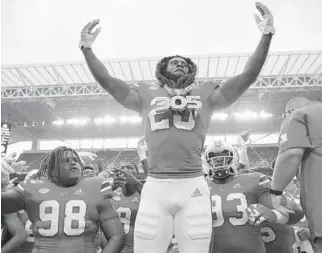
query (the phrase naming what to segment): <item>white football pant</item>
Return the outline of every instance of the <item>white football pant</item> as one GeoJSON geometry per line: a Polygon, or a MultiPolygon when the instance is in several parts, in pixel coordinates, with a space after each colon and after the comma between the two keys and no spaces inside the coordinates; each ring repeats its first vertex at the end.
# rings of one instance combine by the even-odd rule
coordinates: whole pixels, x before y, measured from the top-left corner
{"type": "Polygon", "coordinates": [[[212,232],[212,220],[210,190],[207,183],[203,177],[180,179],[160,179],[148,177],[142,191],[140,205],[136,219],[134,237],[134,253],[165,253],[174,235],[177,241],[180,253],[208,253],[212,232]]]}

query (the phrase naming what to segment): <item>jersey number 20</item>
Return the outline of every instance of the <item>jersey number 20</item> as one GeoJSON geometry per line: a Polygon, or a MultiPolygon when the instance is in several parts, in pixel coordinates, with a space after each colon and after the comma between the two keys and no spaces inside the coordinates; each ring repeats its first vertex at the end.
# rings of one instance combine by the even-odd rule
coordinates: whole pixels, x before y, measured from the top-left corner
{"type": "MultiPolygon", "coordinates": [[[[63,232],[68,236],[76,236],[80,235],[84,232],[85,228],[85,224],[86,204],[83,200],[71,200],[66,203],[65,208],[65,215],[63,223],[63,232]]],[[[39,234],[43,236],[55,236],[59,231],[59,203],[55,200],[47,200],[42,202],[39,206],[39,217],[41,221],[45,222],[49,222],[49,228],[39,228],[39,234]]]]}
{"type": "MultiPolygon", "coordinates": [[[[155,105],[158,107],[152,110],[148,115],[151,127],[151,131],[161,130],[170,128],[170,122],[168,110],[171,107],[175,107],[175,109],[182,109],[186,107],[190,109],[197,109],[201,108],[202,104],[199,96],[185,96],[187,97],[179,96],[175,96],[171,98],[167,97],[155,97],[151,102],[151,106],[155,105]],[[179,105],[176,104],[176,101],[180,101],[179,105]]],[[[195,121],[192,110],[187,110],[182,112],[182,115],[171,115],[173,118],[173,126],[179,129],[190,131],[195,127],[195,121]],[[186,116],[187,121],[182,120],[186,116]]]]}

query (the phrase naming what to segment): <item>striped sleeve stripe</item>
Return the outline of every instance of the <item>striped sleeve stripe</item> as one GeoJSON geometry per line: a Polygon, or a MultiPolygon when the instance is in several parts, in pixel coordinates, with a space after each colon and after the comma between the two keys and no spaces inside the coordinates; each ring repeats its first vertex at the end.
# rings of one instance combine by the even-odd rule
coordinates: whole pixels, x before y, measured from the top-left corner
{"type": "Polygon", "coordinates": [[[24,188],[20,185],[22,184],[18,184],[17,188],[18,187],[21,191],[24,191],[24,188]]]}
{"type": "Polygon", "coordinates": [[[270,184],[270,181],[268,177],[264,175],[260,176],[260,178],[259,185],[270,184]]]}
{"type": "Polygon", "coordinates": [[[111,183],[108,181],[103,181],[103,183],[102,183],[100,192],[104,192],[105,191],[113,189],[112,188],[111,183]]]}

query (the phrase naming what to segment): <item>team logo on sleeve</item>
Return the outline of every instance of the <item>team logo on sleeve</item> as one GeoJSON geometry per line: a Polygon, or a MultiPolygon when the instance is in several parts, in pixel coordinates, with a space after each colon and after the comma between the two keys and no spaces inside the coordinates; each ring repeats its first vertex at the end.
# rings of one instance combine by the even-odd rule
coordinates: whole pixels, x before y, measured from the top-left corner
{"type": "Polygon", "coordinates": [[[42,188],[44,189],[40,189],[39,192],[39,193],[44,194],[48,193],[49,191],[49,189],[47,188],[42,188]]]}

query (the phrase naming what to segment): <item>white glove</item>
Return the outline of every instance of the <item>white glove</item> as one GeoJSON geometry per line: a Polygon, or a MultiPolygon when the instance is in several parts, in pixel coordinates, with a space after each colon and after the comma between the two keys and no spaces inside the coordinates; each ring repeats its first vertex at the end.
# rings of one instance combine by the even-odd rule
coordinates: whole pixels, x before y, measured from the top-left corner
{"type": "Polygon", "coordinates": [[[144,161],[143,160],[147,159],[147,155],[146,154],[147,148],[146,144],[145,139],[143,136],[138,142],[137,152],[139,157],[140,161],[144,161]]]}
{"type": "Polygon", "coordinates": [[[92,32],[96,25],[98,25],[100,21],[99,18],[88,23],[82,30],[81,35],[81,39],[79,43],[79,47],[82,48],[91,48],[91,46],[94,42],[97,36],[101,30],[101,27],[96,27],[98,28],[94,31],[96,32],[92,32]]]}
{"type": "Polygon", "coordinates": [[[260,31],[261,31],[262,35],[266,35],[272,33],[270,34],[275,34],[274,21],[273,17],[269,9],[263,4],[259,2],[256,2],[255,4],[257,9],[259,10],[263,19],[261,20],[259,16],[256,14],[254,14],[254,17],[260,31]]]}

